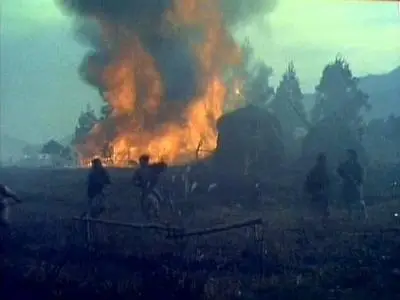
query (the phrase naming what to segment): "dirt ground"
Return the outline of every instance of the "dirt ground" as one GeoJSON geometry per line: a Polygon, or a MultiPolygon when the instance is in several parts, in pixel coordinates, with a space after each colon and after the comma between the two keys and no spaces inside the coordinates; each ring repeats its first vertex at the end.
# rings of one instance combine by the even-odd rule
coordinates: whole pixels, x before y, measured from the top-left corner
{"type": "MultiPolygon", "coordinates": [[[[85,185],[87,170],[67,169],[1,169],[0,181],[14,188],[25,203],[12,207],[12,226],[1,231],[2,260],[1,265],[3,278],[0,291],[8,297],[1,299],[65,299],[89,297],[123,299],[261,299],[356,299],[394,299],[400,295],[400,220],[393,215],[400,211],[400,203],[396,197],[386,197],[368,202],[369,219],[365,222],[361,220],[349,220],[339,205],[333,205],[331,218],[323,224],[295,189],[298,179],[275,178],[275,183],[263,185],[262,197],[254,196],[254,186],[245,182],[224,185],[211,192],[207,192],[208,184],[214,182],[215,178],[199,179],[202,185],[185,199],[183,184],[178,180],[172,181],[172,175],[179,179],[181,174],[169,174],[163,183],[164,191],[174,199],[176,209],[173,213],[165,211],[162,215],[162,224],[193,229],[225,225],[261,217],[263,221],[263,248],[257,240],[252,227],[179,240],[168,238],[165,233],[99,225],[94,229],[95,238],[89,246],[85,239],[85,225],[71,220],[85,210],[85,185]]],[[[124,222],[145,223],[138,208],[135,190],[130,185],[131,170],[110,170],[113,184],[107,192],[110,209],[103,218],[124,222]]]]}

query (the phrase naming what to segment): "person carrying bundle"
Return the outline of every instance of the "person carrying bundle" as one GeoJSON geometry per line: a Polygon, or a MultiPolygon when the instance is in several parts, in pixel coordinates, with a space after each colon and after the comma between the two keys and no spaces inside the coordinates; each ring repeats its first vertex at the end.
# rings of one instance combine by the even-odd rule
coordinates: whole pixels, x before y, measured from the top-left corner
{"type": "Polygon", "coordinates": [[[163,197],[160,192],[157,188],[157,184],[159,180],[160,174],[164,172],[167,168],[167,163],[161,162],[150,164],[150,156],[145,154],[140,156],[139,161],[139,168],[134,172],[132,180],[134,185],[140,189],[140,203],[141,209],[145,217],[148,219],[150,218],[149,204],[158,218],[159,210],[159,204],[164,201],[163,197]]]}
{"type": "Polygon", "coordinates": [[[101,160],[98,158],[92,159],[92,166],[88,175],[87,183],[87,187],[88,205],[89,207],[87,215],[90,217],[95,218],[99,217],[105,210],[105,201],[104,188],[111,183],[110,177],[107,171],[102,164],[101,160]]]}

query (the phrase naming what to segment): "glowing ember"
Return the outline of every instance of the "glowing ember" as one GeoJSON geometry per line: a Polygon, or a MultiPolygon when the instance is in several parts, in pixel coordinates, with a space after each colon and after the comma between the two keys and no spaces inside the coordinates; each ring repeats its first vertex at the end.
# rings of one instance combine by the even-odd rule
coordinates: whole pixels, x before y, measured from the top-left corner
{"type": "Polygon", "coordinates": [[[116,166],[126,166],[129,161],[134,161],[142,154],[147,153],[154,159],[162,159],[170,164],[179,164],[186,163],[198,157],[203,158],[209,155],[216,147],[217,134],[216,122],[223,112],[227,89],[223,80],[223,73],[226,67],[240,62],[240,53],[224,23],[215,0],[175,0],[174,8],[165,15],[165,22],[168,22],[172,31],[165,34],[177,34],[181,30],[201,27],[204,34],[200,41],[192,42],[199,65],[201,77],[198,85],[204,87],[204,92],[188,103],[164,101],[165,88],[163,80],[152,56],[145,50],[139,37],[124,29],[123,25],[111,23],[99,16],[94,17],[102,27],[102,37],[113,57],[118,57],[110,62],[97,79],[96,76],[99,72],[94,61],[97,57],[88,58],[88,76],[94,76],[88,80],[95,81],[100,87],[105,99],[113,109],[112,114],[93,129],[84,144],[77,146],[84,164],[94,156],[104,156],[104,145],[109,142],[109,151],[110,163],[116,166]],[[124,43],[115,43],[116,39],[123,39],[124,43]],[[208,151],[198,151],[200,143],[202,149],[208,151]],[[163,122],[153,122],[161,118],[163,122]]]}

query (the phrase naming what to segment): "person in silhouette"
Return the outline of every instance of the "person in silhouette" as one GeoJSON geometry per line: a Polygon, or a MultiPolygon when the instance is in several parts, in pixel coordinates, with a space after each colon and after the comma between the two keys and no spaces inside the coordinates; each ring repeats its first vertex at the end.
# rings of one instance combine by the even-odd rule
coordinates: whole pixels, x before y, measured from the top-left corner
{"type": "Polygon", "coordinates": [[[330,180],[327,167],[327,159],[325,153],[320,153],[317,157],[315,165],[311,169],[308,173],[306,177],[305,184],[305,190],[311,197],[311,204],[321,217],[325,218],[329,216],[329,194],[330,180]]]}
{"type": "Polygon", "coordinates": [[[111,183],[110,177],[108,172],[103,165],[99,158],[94,158],[91,163],[91,168],[88,175],[87,184],[87,194],[89,202],[89,208],[88,217],[97,217],[104,212],[105,208],[105,201],[104,188],[111,183]]]}
{"type": "Polygon", "coordinates": [[[9,213],[10,211],[9,204],[6,199],[11,199],[15,201],[15,203],[21,203],[20,199],[15,192],[5,185],[4,184],[0,184],[0,225],[6,227],[10,224],[9,217],[9,213]]]}
{"type": "Polygon", "coordinates": [[[167,163],[161,162],[150,164],[150,156],[146,154],[140,156],[139,161],[139,167],[134,173],[132,180],[134,185],[140,189],[140,201],[141,209],[146,218],[149,219],[149,212],[147,208],[149,201],[158,206],[164,200],[160,192],[157,188],[157,184],[159,180],[160,174],[164,172],[167,167],[167,163]]]}
{"type": "Polygon", "coordinates": [[[354,211],[355,206],[363,206],[362,191],[363,184],[364,178],[364,173],[363,169],[358,160],[358,156],[356,151],[352,149],[348,149],[346,152],[347,159],[338,166],[337,171],[342,180],[342,197],[347,208],[350,217],[352,216],[354,211]]]}

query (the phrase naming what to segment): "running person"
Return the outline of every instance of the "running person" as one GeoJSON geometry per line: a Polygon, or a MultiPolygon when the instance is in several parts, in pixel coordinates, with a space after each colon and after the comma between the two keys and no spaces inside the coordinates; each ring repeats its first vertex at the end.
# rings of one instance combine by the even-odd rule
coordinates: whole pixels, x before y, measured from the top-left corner
{"type": "Polygon", "coordinates": [[[135,172],[132,179],[134,185],[140,188],[140,201],[141,209],[145,217],[148,219],[150,218],[149,212],[147,207],[150,203],[155,206],[157,216],[158,218],[158,206],[160,202],[163,202],[163,198],[161,194],[158,190],[156,186],[158,182],[160,174],[166,170],[167,166],[164,162],[155,163],[150,165],[150,155],[142,155],[139,159],[139,168],[135,172]]]}
{"type": "Polygon", "coordinates": [[[12,199],[17,203],[21,203],[21,201],[17,194],[4,184],[0,184],[0,225],[3,226],[8,226],[9,224],[9,205],[7,201],[7,199],[12,199]]]}
{"type": "Polygon", "coordinates": [[[347,208],[349,216],[352,217],[356,206],[365,210],[365,205],[362,198],[362,192],[364,177],[364,171],[361,165],[358,160],[358,156],[356,151],[352,149],[348,149],[346,153],[347,155],[347,160],[340,164],[337,171],[342,180],[342,196],[347,208]]]}
{"type": "Polygon", "coordinates": [[[101,213],[103,213],[105,209],[105,203],[104,189],[106,186],[111,184],[111,180],[107,171],[102,164],[101,160],[98,158],[92,159],[92,166],[90,171],[88,175],[87,186],[87,194],[89,202],[89,208],[88,215],[91,217],[99,217],[101,213]]]}

